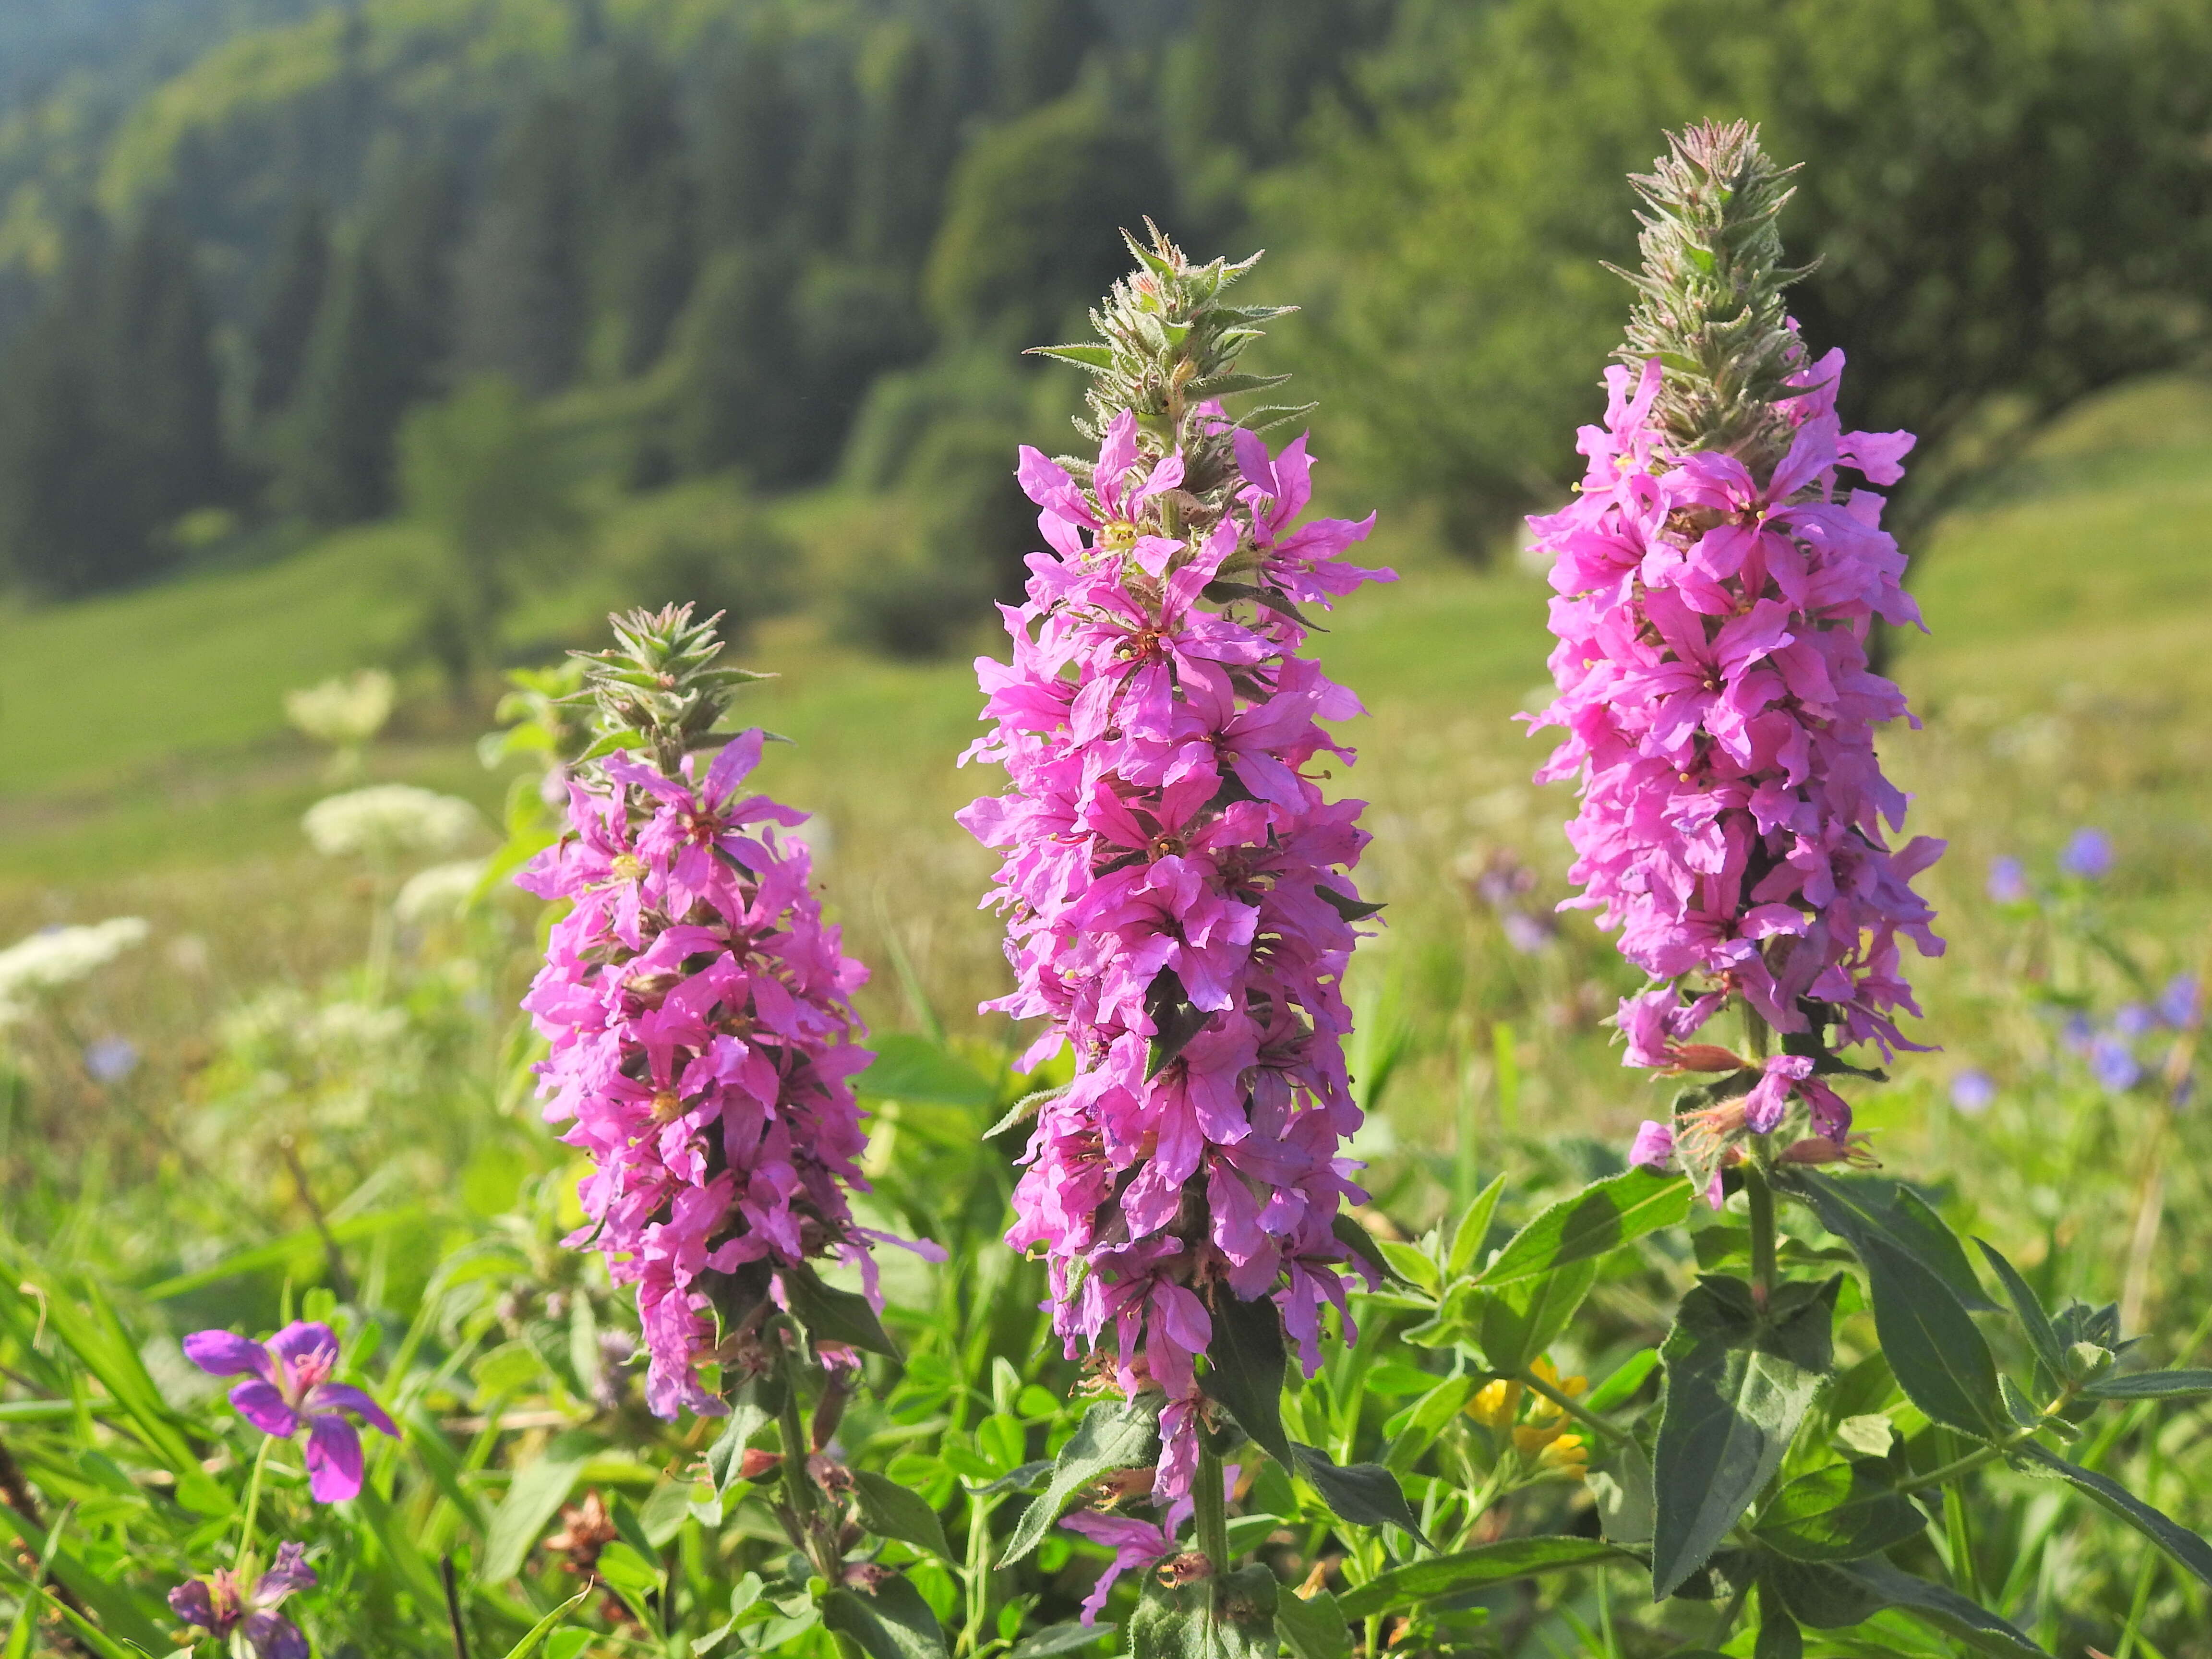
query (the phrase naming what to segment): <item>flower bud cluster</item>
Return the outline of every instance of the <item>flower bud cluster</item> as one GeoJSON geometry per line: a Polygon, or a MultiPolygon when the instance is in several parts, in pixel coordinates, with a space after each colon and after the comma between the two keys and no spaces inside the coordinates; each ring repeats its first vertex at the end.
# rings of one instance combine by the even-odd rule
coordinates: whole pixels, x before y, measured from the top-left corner
{"type": "MultiPolygon", "coordinates": [[[[1868,667],[1871,622],[1917,623],[1917,607],[1899,585],[1905,560],[1881,524],[1882,496],[1844,482],[1846,470],[1885,487],[1899,480],[1911,434],[1844,432],[1834,412],[1843,354],[1807,365],[1801,348],[1765,419],[1730,405],[1708,431],[1684,430],[1669,392],[1711,331],[1671,341],[1656,322],[1636,342],[1655,354],[1638,366],[1609,369],[1607,422],[1580,434],[1588,471],[1571,505],[1530,522],[1552,563],[1554,701],[1534,721],[1566,732],[1539,780],[1577,780],[1582,805],[1568,829],[1580,897],[1656,983],[1620,1010],[1631,1065],[1689,1070],[1684,1042],[1734,996],[1784,1037],[1788,1055],[1736,1073],[1726,1133],[1772,1131],[1792,1097],[1811,1109],[1816,1137],[1845,1149],[1850,1112],[1819,1080],[1830,1042],[1910,1048],[1896,1018],[1918,1012],[1899,963],[1900,940],[1939,955],[1931,909],[1911,884],[1942,849],[1924,836],[1893,849],[1906,804],[1875,757],[1875,727],[1907,714],[1902,693],[1868,667]]],[[[1731,215],[1732,198],[1761,236],[1777,202],[1771,187],[1729,196],[1707,173],[1698,198],[1720,203],[1709,224],[1677,219],[1659,240],[1704,234],[1710,265],[1748,234],[1731,215]]],[[[1694,175],[1718,143],[1735,173],[1771,180],[1749,131],[1678,140],[1670,175],[1694,175]]],[[[1747,325],[1742,347],[1754,360],[1734,378],[1723,364],[1705,378],[1726,386],[1765,371],[1772,340],[1747,325]]],[[[1782,280],[1771,258],[1743,315],[1762,315],[1782,280]]]]}
{"type": "MultiPolygon", "coordinates": [[[[658,1415],[726,1410],[698,1379],[702,1362],[732,1358],[746,1332],[717,1329],[716,1308],[740,1324],[767,1311],[767,1297],[732,1297],[733,1275],[775,1278],[816,1258],[836,1257],[859,1267],[873,1295],[872,1234],[854,1224],[847,1190],[866,1189],[856,1164],[866,1139],[850,1079],[870,1059],[848,998],[866,975],[822,919],[805,842],[777,832],[804,822],[804,814],[738,789],[762,753],[762,732],[731,738],[703,772],[689,752],[665,769],[623,747],[569,776],[567,832],[517,877],[529,892],[572,907],[552,927],[546,960],[524,1003],[552,1050],[538,1071],[546,1119],[574,1123],[562,1139],[592,1160],[579,1195],[590,1223],[566,1242],[601,1250],[616,1283],[635,1285],[648,1362],[647,1401],[658,1415]]],[[[652,756],[706,744],[714,714],[656,647],[676,636],[704,662],[686,611],[629,618],[626,641],[645,665],[628,678],[658,684],[687,724],[677,735],[653,726],[637,746],[652,756]]],[[[638,699],[619,682],[606,723],[625,725],[638,699]]]]}
{"type": "Polygon", "coordinates": [[[1328,802],[1310,769],[1325,757],[1352,760],[1316,723],[1361,712],[1300,650],[1308,631],[1300,611],[1380,576],[1340,557],[1372,525],[1324,519],[1294,527],[1311,490],[1303,437],[1276,455],[1210,398],[1178,404],[1178,387],[1241,386],[1220,364],[1203,376],[1176,368],[1176,350],[1223,335],[1207,319],[1227,267],[1191,267],[1163,242],[1115,295],[1110,337],[1160,341],[1166,364],[1100,380],[1165,389],[1152,421],[1125,408],[1105,421],[1096,463],[1073,470],[1024,448],[1019,473],[1051,550],[1031,555],[1027,603],[1004,608],[1013,659],[978,662],[992,729],[969,754],[1006,767],[1012,788],[967,807],[961,822],[1005,857],[991,897],[1006,915],[1017,990],[987,1006],[1051,1022],[1026,1065],[1073,1045],[1076,1078],[1039,1108],[1008,1243],[1048,1256],[1055,1325],[1070,1353],[1097,1352],[1126,1395],[1162,1390],[1164,1453],[1153,1499],[1164,1507],[1190,1491],[1206,1397],[1194,1362],[1208,1350],[1222,1297],[1273,1298],[1310,1370],[1316,1364],[1322,1305],[1343,1306],[1346,1249],[1333,1231],[1342,1198],[1359,1195],[1339,1148],[1358,1126],[1340,1046],[1350,1024],[1340,984],[1364,907],[1347,876],[1364,842],[1358,801],[1328,802]]]}

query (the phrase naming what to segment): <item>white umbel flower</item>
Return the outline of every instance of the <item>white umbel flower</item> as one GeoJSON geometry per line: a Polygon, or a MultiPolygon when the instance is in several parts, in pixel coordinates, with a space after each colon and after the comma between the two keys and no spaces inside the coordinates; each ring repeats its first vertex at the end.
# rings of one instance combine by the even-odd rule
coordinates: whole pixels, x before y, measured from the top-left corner
{"type": "Polygon", "coordinates": [[[483,877],[487,861],[482,860],[466,860],[429,866],[409,879],[400,889],[394,902],[394,913],[402,923],[411,926],[455,921],[466,914],[483,877]]]}
{"type": "Polygon", "coordinates": [[[27,1010],[27,1000],[79,981],[148,938],[148,921],[137,917],[117,917],[93,925],[58,927],[40,931],[0,952],[0,1024],[20,1018],[27,1010]]]}
{"type": "Polygon", "coordinates": [[[444,854],[458,850],[481,830],[483,822],[476,807],[465,800],[408,785],[386,783],[325,798],[311,806],[302,818],[302,828],[317,851],[329,857],[353,855],[388,858],[410,854],[444,854]]]}

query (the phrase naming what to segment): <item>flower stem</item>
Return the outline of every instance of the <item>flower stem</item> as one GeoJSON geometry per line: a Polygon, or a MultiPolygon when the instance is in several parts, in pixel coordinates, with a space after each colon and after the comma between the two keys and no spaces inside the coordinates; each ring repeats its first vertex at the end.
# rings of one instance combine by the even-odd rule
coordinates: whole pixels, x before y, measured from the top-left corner
{"type": "Polygon", "coordinates": [[[1546,1399],[1582,1425],[1610,1441],[1618,1442],[1625,1437],[1621,1431],[1608,1424],[1559,1389],[1544,1382],[1532,1372],[1522,1372],[1516,1380],[1546,1399]]]}
{"type": "Polygon", "coordinates": [[[1200,1550],[1206,1556],[1217,1581],[1227,1573],[1229,1564],[1226,1504],[1223,1485],[1223,1465],[1218,1454],[1201,1443],[1194,1492],[1197,1541],[1200,1550]]]}
{"type": "Polygon", "coordinates": [[[251,1565],[252,1544],[265,1468],[276,1441],[275,1437],[264,1436],[251,1473],[240,1541],[234,1562],[234,1570],[242,1576],[247,1575],[251,1565]]]}
{"type": "Polygon", "coordinates": [[[802,1535],[797,1541],[825,1578],[836,1579],[836,1561],[824,1562],[814,1520],[817,1510],[816,1494],[807,1466],[812,1449],[799,1406],[799,1367],[795,1356],[786,1349],[783,1364],[783,1398],[778,1418],[782,1446],[781,1473],[787,1502],[802,1535]]]}
{"type": "Polygon", "coordinates": [[[1775,1200],[1761,1159],[1765,1152],[1763,1136],[1753,1142],[1753,1156],[1741,1165],[1748,1214],[1754,1300],[1762,1310],[1770,1304],[1778,1279],[1775,1200]]]}

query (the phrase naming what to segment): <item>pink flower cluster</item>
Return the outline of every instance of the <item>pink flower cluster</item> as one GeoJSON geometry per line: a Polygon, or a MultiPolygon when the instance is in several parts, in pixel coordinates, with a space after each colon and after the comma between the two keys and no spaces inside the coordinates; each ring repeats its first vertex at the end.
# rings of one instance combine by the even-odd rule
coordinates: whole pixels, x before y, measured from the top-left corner
{"type": "Polygon", "coordinates": [[[1303,656],[1297,611],[1382,578],[1340,557],[1373,523],[1321,520],[1293,528],[1311,493],[1303,438],[1273,458],[1254,434],[1234,432],[1235,490],[1217,521],[1175,534],[1156,502],[1184,483],[1184,456],[1140,457],[1134,417],[1125,412],[1109,425],[1087,494],[1061,466],[1024,447],[1018,472],[1052,551],[1031,555],[1027,604],[1004,608],[1013,661],[978,661],[992,730],[969,753],[1008,769],[1011,793],[975,801],[959,821],[1005,858],[989,900],[1006,913],[1017,991],[985,1006],[1051,1022],[1025,1066],[1074,1045],[1075,1080],[1042,1106],[1018,1184],[1011,1245],[1048,1254],[1054,1321],[1071,1355],[1109,1341],[1122,1390],[1163,1389],[1164,1453],[1153,1496],[1164,1506],[1190,1490],[1203,1396],[1193,1362],[1212,1340],[1211,1298],[1273,1297],[1310,1370],[1317,1364],[1322,1304],[1344,1305],[1345,1248],[1332,1231],[1341,1198],[1361,1196],[1338,1147],[1358,1126],[1340,1047],[1350,1024],[1340,987],[1362,909],[1347,875],[1365,842],[1358,801],[1328,802],[1307,769],[1322,755],[1352,760],[1316,722],[1360,714],[1358,702],[1303,656]]]}
{"type": "MultiPolygon", "coordinates": [[[[1763,483],[1735,455],[1672,453],[1649,418],[1662,374],[1658,362],[1609,369],[1607,420],[1579,438],[1589,466],[1575,502],[1531,524],[1552,562],[1553,669],[1560,695],[1534,722],[1566,732],[1539,781],[1578,780],[1582,807],[1568,828],[1580,898],[1656,983],[1620,1006],[1630,1065],[1680,1066],[1685,1042],[1735,994],[1779,1032],[1908,1048],[1895,1018],[1919,1012],[1899,963],[1900,937],[1929,957],[1943,950],[1911,879],[1941,854],[1942,843],[1922,836],[1893,851],[1883,832],[1901,829],[1906,799],[1883,775],[1874,749],[1875,726],[1907,714],[1901,692],[1867,667],[1869,619],[1917,623],[1917,609],[1899,584],[1905,560],[1881,524],[1881,495],[1838,482],[1842,468],[1883,486],[1899,479],[1911,435],[1842,431],[1833,409],[1844,359],[1838,350],[1793,377],[1803,392],[1782,406],[1795,426],[1790,449],[1763,483]]],[[[1771,1129],[1793,1094],[1814,1109],[1816,1133],[1841,1141],[1850,1114],[1800,1059],[1776,1057],[1748,1101],[1748,1120],[1771,1129]]]]}
{"type": "Polygon", "coordinates": [[[832,1254],[860,1267],[873,1296],[872,1234],[854,1224],[845,1189],[866,1188],[855,1163],[866,1139],[849,1079],[870,1060],[848,1000],[866,970],[839,951],[838,929],[823,924],[805,842],[775,834],[805,815],[737,790],[760,756],[763,733],[752,730],[723,747],[702,781],[670,777],[622,751],[604,763],[605,783],[569,782],[568,832],[516,878],[538,897],[573,902],[552,929],[547,958],[524,1003],[552,1050],[538,1071],[548,1121],[575,1121],[562,1139],[586,1152],[594,1166],[579,1194],[591,1224],[566,1242],[600,1249],[616,1282],[635,1284],[648,1360],[647,1402],[658,1415],[726,1411],[696,1375],[717,1343],[707,1279],[761,1261],[781,1271],[832,1254]]]}

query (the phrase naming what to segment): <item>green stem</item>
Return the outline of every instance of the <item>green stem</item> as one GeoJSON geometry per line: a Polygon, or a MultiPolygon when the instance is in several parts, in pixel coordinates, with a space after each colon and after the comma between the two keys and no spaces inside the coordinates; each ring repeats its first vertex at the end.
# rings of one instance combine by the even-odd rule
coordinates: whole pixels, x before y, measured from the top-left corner
{"type": "Polygon", "coordinates": [[[824,1560],[819,1530],[814,1524],[817,1510],[817,1496],[807,1466],[811,1448],[800,1409],[797,1358],[787,1348],[783,1366],[783,1399],[778,1419],[783,1450],[781,1471],[787,1504],[802,1534],[797,1541],[824,1577],[836,1582],[837,1562],[824,1560]]]}
{"type": "Polygon", "coordinates": [[[1217,1581],[1228,1573],[1230,1564],[1222,1462],[1218,1453],[1201,1443],[1194,1493],[1197,1543],[1200,1551],[1206,1556],[1217,1581]]]}
{"type": "Polygon", "coordinates": [[[242,1576],[247,1574],[251,1563],[251,1554],[265,1468],[276,1441],[275,1437],[264,1436],[251,1474],[240,1537],[233,1569],[242,1576]]]}
{"type": "Polygon", "coordinates": [[[1530,1372],[1523,1372],[1516,1380],[1554,1405],[1583,1425],[1610,1441],[1618,1443],[1626,1437],[1622,1431],[1598,1417],[1560,1390],[1547,1383],[1530,1372]]]}
{"type": "Polygon", "coordinates": [[[1741,1613],[1750,1592],[1750,1583],[1747,1582],[1736,1589],[1731,1598],[1722,1609],[1709,1643],[1710,1646],[1717,1648],[1725,1642],[1741,1613]]]}
{"type": "Polygon", "coordinates": [[[1764,1136],[1754,1139],[1752,1156],[1741,1166],[1748,1210],[1750,1240],[1755,1300],[1762,1310],[1771,1302],[1778,1280],[1776,1212],[1773,1196],[1763,1162],[1766,1150],[1764,1136]]]}
{"type": "MultiPolygon", "coordinates": [[[[1946,1528],[1954,1586],[1968,1599],[1978,1602],[1983,1599],[1973,1552],[1972,1532],[1962,1491],[1955,1486],[1948,1486],[1943,1492],[1946,1528]]],[[[1938,1430],[1938,1445],[1947,1450],[1955,1444],[1949,1431],[1938,1430]]]]}
{"type": "Polygon", "coordinates": [[[2000,1456],[2003,1451],[2029,1437],[2027,1432],[2008,1437],[2000,1445],[1987,1445],[1940,1466],[1929,1473],[1898,1484],[1895,1489],[1899,1493],[1908,1493],[1942,1485],[2000,1456]]]}
{"type": "Polygon", "coordinates": [[[956,1654],[973,1653],[981,1641],[989,1612],[990,1538],[989,1520],[996,1501],[971,1494],[965,1567],[966,1625],[955,1647],[956,1654]]]}

